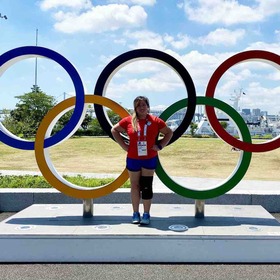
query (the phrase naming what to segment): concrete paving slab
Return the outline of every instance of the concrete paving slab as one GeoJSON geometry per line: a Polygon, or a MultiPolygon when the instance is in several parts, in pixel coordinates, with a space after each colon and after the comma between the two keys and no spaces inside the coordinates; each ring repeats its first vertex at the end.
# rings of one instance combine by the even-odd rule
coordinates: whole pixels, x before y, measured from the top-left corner
{"type": "Polygon", "coordinates": [[[194,205],[158,204],[152,204],[152,219],[149,226],[131,225],[131,204],[95,204],[93,218],[82,218],[82,204],[35,204],[1,222],[0,227],[0,262],[125,262],[160,262],[167,263],[190,262],[229,263],[233,262],[280,263],[280,223],[261,206],[235,205],[205,205],[205,218],[201,219],[194,218],[194,205]]]}

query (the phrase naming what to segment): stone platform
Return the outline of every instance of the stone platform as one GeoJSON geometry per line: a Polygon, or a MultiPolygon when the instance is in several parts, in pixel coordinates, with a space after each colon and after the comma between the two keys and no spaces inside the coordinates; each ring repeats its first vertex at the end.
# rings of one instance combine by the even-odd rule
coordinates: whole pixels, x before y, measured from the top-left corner
{"type": "Polygon", "coordinates": [[[274,263],[280,263],[280,223],[268,212],[262,206],[244,205],[205,205],[205,218],[201,219],[194,218],[194,205],[162,204],[152,204],[152,219],[149,226],[131,225],[131,204],[94,204],[94,218],[82,218],[82,204],[35,204],[19,212],[0,223],[0,262],[11,263],[47,262],[56,263],[82,262],[137,263],[274,263]]]}

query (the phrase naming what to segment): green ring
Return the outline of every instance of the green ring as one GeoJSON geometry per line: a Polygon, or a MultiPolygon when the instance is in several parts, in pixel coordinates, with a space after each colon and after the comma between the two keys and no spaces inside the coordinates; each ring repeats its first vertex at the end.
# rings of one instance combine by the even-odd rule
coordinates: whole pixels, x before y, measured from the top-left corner
{"type": "MultiPolygon", "coordinates": [[[[250,164],[252,154],[251,152],[241,151],[241,155],[237,166],[230,176],[221,184],[216,186],[212,189],[202,190],[194,190],[180,185],[174,181],[172,179],[165,171],[162,166],[158,158],[158,164],[156,169],[156,173],[160,180],[170,189],[176,193],[182,196],[195,199],[203,200],[213,198],[224,194],[230,190],[234,187],[239,183],[246,173],[250,164]]],[[[197,97],[197,105],[207,105],[215,107],[223,111],[229,115],[231,119],[235,122],[239,129],[241,134],[240,138],[241,137],[244,142],[251,143],[251,136],[247,126],[243,118],[239,115],[237,111],[227,104],[220,100],[214,98],[208,97],[197,97]]],[[[189,99],[185,98],[173,104],[164,111],[160,116],[165,122],[168,118],[181,109],[186,107],[188,104],[188,100],[189,99]]]]}

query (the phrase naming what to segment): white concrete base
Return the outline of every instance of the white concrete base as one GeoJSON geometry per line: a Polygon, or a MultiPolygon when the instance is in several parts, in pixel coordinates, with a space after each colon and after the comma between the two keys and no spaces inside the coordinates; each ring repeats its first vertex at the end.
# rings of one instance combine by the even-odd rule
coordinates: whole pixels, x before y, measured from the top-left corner
{"type": "Polygon", "coordinates": [[[260,206],[210,205],[205,205],[205,219],[194,219],[194,205],[152,204],[152,219],[149,226],[131,225],[131,204],[94,204],[94,218],[82,218],[82,205],[72,204],[37,204],[31,206],[0,223],[0,262],[63,262],[112,262],[179,263],[183,262],[206,263],[280,263],[280,224],[273,216],[260,206]],[[175,231],[168,228],[172,225],[184,231],[175,231]]]}

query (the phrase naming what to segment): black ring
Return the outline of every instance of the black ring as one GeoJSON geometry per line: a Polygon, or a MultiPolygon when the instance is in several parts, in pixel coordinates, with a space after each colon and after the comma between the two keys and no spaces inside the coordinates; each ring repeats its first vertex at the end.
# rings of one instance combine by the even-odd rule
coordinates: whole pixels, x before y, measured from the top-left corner
{"type": "MultiPolygon", "coordinates": [[[[177,140],[186,131],[192,120],[195,112],[196,102],[196,93],[194,84],[192,79],[190,75],[184,66],[177,60],[173,57],[161,51],[156,50],[152,49],[137,49],[122,54],[111,61],[104,69],[99,76],[95,87],[94,94],[97,95],[103,96],[106,90],[107,86],[115,72],[128,63],[134,60],[139,60],[139,58],[151,58],[157,60],[166,64],[170,67],[174,69],[184,82],[187,91],[188,103],[186,113],[181,123],[175,130],[171,139],[169,143],[170,144],[177,140]]],[[[94,104],[96,116],[103,130],[113,139],[111,132],[112,125],[102,105],[94,104]]]]}

